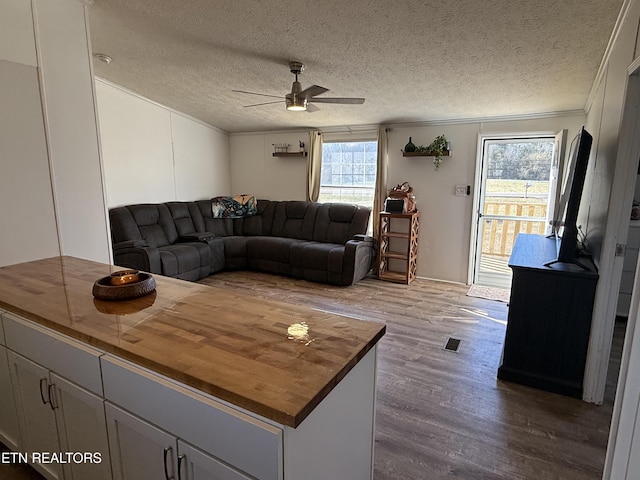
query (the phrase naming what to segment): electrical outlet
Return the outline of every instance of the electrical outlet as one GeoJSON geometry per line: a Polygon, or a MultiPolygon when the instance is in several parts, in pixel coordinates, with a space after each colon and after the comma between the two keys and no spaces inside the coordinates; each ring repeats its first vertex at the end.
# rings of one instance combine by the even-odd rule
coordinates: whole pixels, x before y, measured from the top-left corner
{"type": "Polygon", "coordinates": [[[467,194],[467,186],[465,185],[456,185],[455,188],[455,196],[466,196],[467,194]]]}

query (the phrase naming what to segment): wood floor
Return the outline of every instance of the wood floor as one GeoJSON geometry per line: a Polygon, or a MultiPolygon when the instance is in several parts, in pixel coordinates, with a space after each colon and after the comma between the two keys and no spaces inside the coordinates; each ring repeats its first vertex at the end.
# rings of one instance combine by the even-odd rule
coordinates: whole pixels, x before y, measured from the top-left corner
{"type": "Polygon", "coordinates": [[[227,272],[209,277],[203,283],[251,292],[258,297],[273,297],[358,318],[387,323],[387,332],[379,344],[374,480],[497,479],[562,479],[601,479],[624,329],[622,324],[617,325],[612,366],[605,404],[599,407],[574,399],[499,380],[495,377],[500,360],[508,308],[505,303],[466,296],[467,286],[419,279],[409,286],[394,284],[370,278],[348,288],[334,287],[271,275],[246,272],[227,272]],[[463,340],[458,353],[442,350],[449,335],[463,340]]]}
{"type": "MultiPolygon", "coordinates": [[[[362,319],[387,323],[387,332],[379,344],[374,480],[499,479],[565,480],[601,478],[625,325],[617,324],[605,403],[601,406],[590,405],[578,400],[498,380],[496,374],[500,359],[508,308],[505,303],[466,296],[467,286],[418,279],[409,286],[394,284],[369,278],[351,287],[335,287],[272,275],[247,272],[225,272],[210,277],[201,283],[252,293],[257,297],[275,298],[362,319]],[[442,350],[449,336],[463,340],[458,353],[442,350]]],[[[35,478],[11,472],[0,464],[0,479],[24,480],[35,478]]]]}

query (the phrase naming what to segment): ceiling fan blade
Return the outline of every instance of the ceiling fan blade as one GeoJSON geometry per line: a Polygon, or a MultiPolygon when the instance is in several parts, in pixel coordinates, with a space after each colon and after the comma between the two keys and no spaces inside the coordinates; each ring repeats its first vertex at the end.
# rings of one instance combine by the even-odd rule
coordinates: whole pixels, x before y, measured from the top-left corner
{"type": "Polygon", "coordinates": [[[249,94],[254,95],[264,96],[267,97],[278,98],[283,99],[283,97],[281,96],[272,95],[259,93],[252,92],[246,91],[236,90],[232,90],[233,92],[249,94]]]}
{"type": "Polygon", "coordinates": [[[333,98],[309,98],[307,101],[317,103],[324,103],[345,104],[363,104],[365,100],[364,98],[344,98],[337,97],[333,98]]]}
{"type": "Polygon", "coordinates": [[[314,96],[322,94],[330,90],[326,88],[317,85],[313,85],[309,87],[308,87],[300,92],[298,95],[302,97],[306,98],[310,100],[314,96]]]}
{"type": "Polygon", "coordinates": [[[245,105],[244,108],[265,105],[280,103],[282,103],[282,100],[278,100],[280,101],[276,101],[261,103],[257,104],[245,105]]]}
{"type": "Polygon", "coordinates": [[[319,111],[320,109],[314,105],[308,102],[306,110],[308,113],[312,113],[316,111],[319,111]]]}

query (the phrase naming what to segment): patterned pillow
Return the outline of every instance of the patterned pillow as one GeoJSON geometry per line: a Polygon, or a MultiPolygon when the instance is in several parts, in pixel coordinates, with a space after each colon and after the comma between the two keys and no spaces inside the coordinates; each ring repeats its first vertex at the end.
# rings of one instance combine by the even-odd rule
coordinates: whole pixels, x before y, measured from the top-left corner
{"type": "Polygon", "coordinates": [[[255,197],[256,196],[244,194],[242,195],[237,195],[232,197],[228,196],[220,196],[212,198],[212,218],[238,218],[255,215],[257,212],[257,203],[255,197]]]}

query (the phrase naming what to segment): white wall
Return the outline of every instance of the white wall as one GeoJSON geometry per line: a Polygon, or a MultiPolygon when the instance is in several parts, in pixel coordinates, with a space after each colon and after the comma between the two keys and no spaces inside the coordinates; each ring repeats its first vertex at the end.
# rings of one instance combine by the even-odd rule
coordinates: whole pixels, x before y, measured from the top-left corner
{"type": "MultiPolygon", "coordinates": [[[[569,115],[544,118],[476,123],[411,126],[393,126],[389,135],[388,188],[407,180],[413,186],[421,216],[418,262],[418,276],[463,283],[467,281],[471,227],[473,195],[456,198],[454,191],[455,184],[474,185],[474,181],[478,135],[484,133],[556,132],[565,128],[574,133],[585,123],[585,115],[569,115]],[[411,135],[415,144],[428,145],[439,134],[444,134],[452,144],[453,155],[445,158],[440,169],[435,172],[431,157],[403,157],[401,151],[411,135]]],[[[274,143],[288,143],[295,147],[299,139],[308,142],[308,131],[302,131],[242,134],[231,134],[231,163],[232,189],[234,193],[251,193],[263,199],[306,199],[307,157],[279,158],[272,156],[274,143]]],[[[341,135],[345,138],[371,138],[371,132],[354,129],[353,133],[341,135]]],[[[325,137],[338,137],[336,133],[325,133],[325,137]]]]}
{"type": "Polygon", "coordinates": [[[54,191],[62,254],[108,263],[110,259],[110,236],[106,222],[106,209],[103,192],[102,173],[99,149],[92,74],[90,60],[91,56],[85,14],[85,7],[77,1],[63,0],[34,0],[34,9],[36,16],[37,34],[36,38],[39,55],[44,100],[45,124],[48,134],[50,163],[52,167],[54,191]]]}
{"type": "Polygon", "coordinates": [[[273,157],[274,148],[272,144],[281,143],[290,144],[289,151],[299,150],[299,140],[303,141],[308,152],[309,134],[308,130],[295,131],[266,133],[262,132],[230,134],[230,143],[231,184],[232,194],[252,194],[257,198],[275,200],[305,200],[307,195],[307,157],[273,157]]]}
{"type": "Polygon", "coordinates": [[[107,202],[109,207],[131,204],[198,200],[220,195],[228,195],[231,191],[231,178],[229,162],[229,139],[226,133],[195,120],[105,81],[97,79],[96,88],[107,202]]]}
{"type": "Polygon", "coordinates": [[[479,133],[490,133],[556,132],[565,128],[574,133],[584,124],[585,117],[581,115],[569,115],[544,118],[459,124],[419,126],[394,126],[389,136],[389,160],[388,181],[389,187],[407,180],[413,186],[421,217],[417,276],[463,283],[467,282],[472,222],[473,194],[463,197],[455,196],[455,185],[470,185],[473,189],[475,181],[477,146],[479,133]],[[452,156],[444,157],[443,164],[437,172],[434,168],[432,157],[403,157],[401,151],[411,136],[413,144],[426,146],[442,133],[451,142],[452,156]]]}
{"type": "Polygon", "coordinates": [[[109,261],[109,247],[98,151],[84,6],[74,0],[6,0],[0,3],[0,129],[0,212],[3,227],[0,237],[0,266],[62,254],[77,256],[99,261],[109,261]]]}
{"type": "Polygon", "coordinates": [[[8,265],[25,261],[59,255],[59,249],[43,121],[36,67],[0,60],[0,145],[0,212],[2,227],[0,235],[0,265],[8,265]]]}

